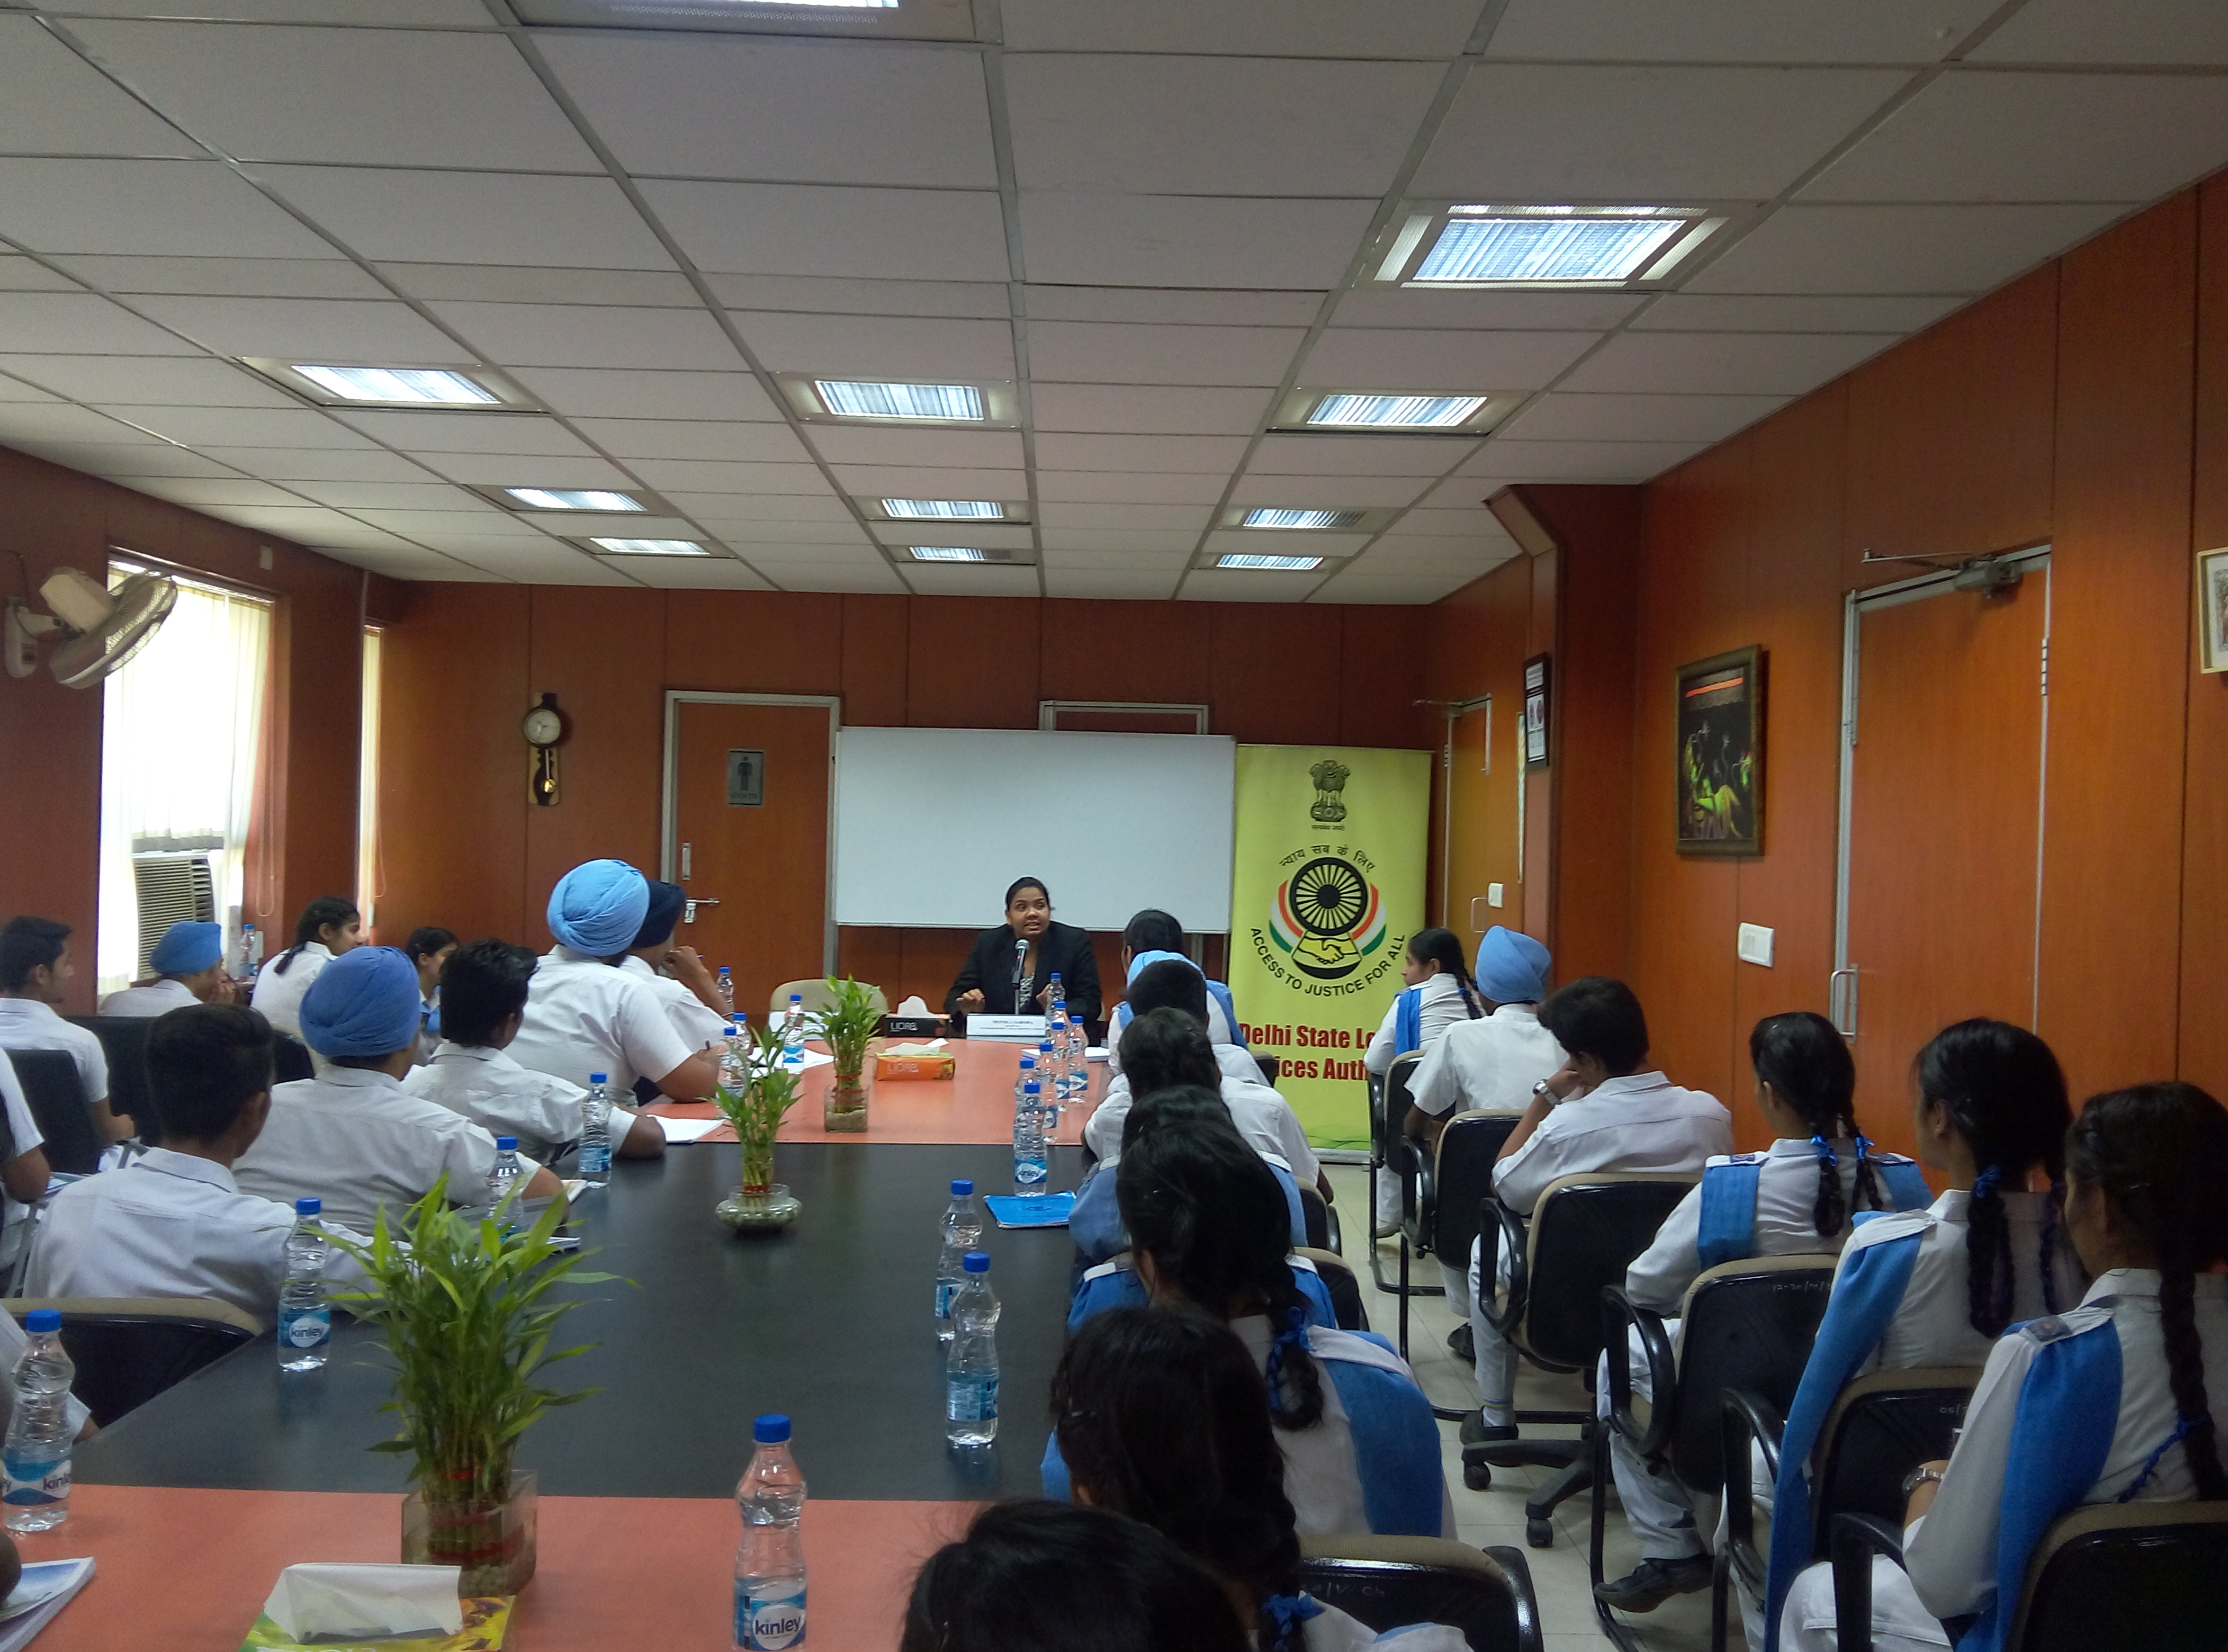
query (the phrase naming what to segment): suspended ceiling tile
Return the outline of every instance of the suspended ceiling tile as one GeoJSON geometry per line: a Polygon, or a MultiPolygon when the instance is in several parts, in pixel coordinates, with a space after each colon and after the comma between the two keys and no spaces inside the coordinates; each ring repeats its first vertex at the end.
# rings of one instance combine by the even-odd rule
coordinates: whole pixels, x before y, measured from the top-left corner
{"type": "Polygon", "coordinates": [[[1047,542],[1054,529],[1182,531],[1195,538],[1207,526],[1213,513],[1205,506],[1060,502],[1043,503],[1040,514],[1047,542]]]}
{"type": "Polygon", "coordinates": [[[1708,0],[1670,9],[1651,0],[1513,0],[1493,33],[1489,58],[1788,63],[1932,63],[1995,9],[1991,0],[1875,0],[1853,6],[1789,6],[1777,0],[1708,0]]]}
{"type": "Polygon", "coordinates": [[[252,258],[222,256],[146,256],[126,254],[67,254],[54,260],[88,285],[122,295],[150,293],[221,296],[316,298],[384,299],[392,295],[360,266],[332,256],[329,247],[324,257],[304,259],[252,258]]]}
{"type": "Polygon", "coordinates": [[[1369,541],[1371,535],[1313,531],[1258,530],[1231,529],[1213,531],[1207,538],[1201,557],[1207,561],[1228,554],[1265,554],[1339,558],[1358,554],[1369,541]]]}
{"type": "Polygon", "coordinates": [[[183,445],[200,447],[214,445],[331,449],[359,449],[370,445],[362,435],[320,413],[299,407],[292,408],[108,405],[102,410],[183,445]]]}
{"type": "Polygon", "coordinates": [[[1220,0],[1206,7],[1189,0],[1137,0],[1111,6],[1099,0],[1006,0],[1002,13],[1008,52],[1066,51],[1226,53],[1274,56],[1301,55],[1444,58],[1462,50],[1479,15],[1476,0],[1377,0],[1359,8],[1347,0],[1220,0]]]}
{"type": "Polygon", "coordinates": [[[618,465],[603,458],[428,451],[420,456],[426,469],[453,482],[480,486],[528,485],[554,488],[627,489],[656,484],[630,475],[618,465]]]}
{"type": "Polygon", "coordinates": [[[1026,311],[1031,321],[1065,320],[1195,325],[1306,327],[1313,323],[1322,305],[1322,293],[1301,291],[1177,289],[1032,285],[1025,289],[1026,311]]]}
{"type": "Polygon", "coordinates": [[[1892,293],[1978,295],[2080,241],[2122,214],[2118,205],[1962,205],[1839,206],[1795,204],[1781,208],[1692,280],[1688,291],[1722,293],[1892,293]]]}
{"type": "Polygon", "coordinates": [[[2090,0],[2029,0],[1971,54],[1981,62],[2056,62],[2085,64],[2228,65],[2228,10],[2185,0],[2119,0],[2105,8],[2090,0]]]}
{"type": "Polygon", "coordinates": [[[631,461],[630,466],[645,483],[660,490],[789,494],[805,493],[825,483],[818,467],[805,464],[641,459],[631,461]]]}
{"type": "Polygon", "coordinates": [[[62,400],[49,392],[18,379],[0,377],[0,402],[16,404],[54,404],[62,400]]]}
{"type": "Polygon", "coordinates": [[[919,594],[936,596],[990,596],[1032,598],[1040,594],[1039,572],[1036,567],[983,565],[958,567],[908,563],[902,567],[901,577],[919,594]]]}
{"type": "Polygon", "coordinates": [[[650,207],[697,267],[707,272],[961,282],[1004,282],[1008,276],[1000,199],[988,191],[899,189],[644,179],[638,186],[650,207]]]}
{"type": "Polygon", "coordinates": [[[204,506],[206,514],[261,532],[272,534],[304,545],[318,538],[346,534],[349,528],[362,526],[351,518],[329,509],[308,506],[204,506]]]}
{"type": "Polygon", "coordinates": [[[380,481],[422,483],[432,479],[426,469],[400,456],[377,449],[355,451],[322,450],[214,446],[202,450],[213,460],[223,462],[265,479],[289,483],[298,481],[380,481]]]}
{"type": "Polygon", "coordinates": [[[574,422],[580,433],[607,452],[620,458],[709,459],[810,463],[810,456],[788,426],[779,424],[646,419],[579,419],[574,422]]]}
{"type": "Polygon", "coordinates": [[[242,357],[292,356],[297,362],[387,362],[416,365],[471,365],[471,354],[400,302],[154,295],[134,298],[132,306],[151,318],[189,336],[217,355],[242,357]]]}
{"type": "Polygon", "coordinates": [[[1248,474],[1237,479],[1230,497],[1232,504],[1330,509],[1407,506],[1430,488],[1431,478],[1406,477],[1248,474]]]}
{"type": "Polygon", "coordinates": [[[1323,434],[1271,434],[1262,437],[1247,467],[1252,473],[1305,475],[1326,472],[1353,475],[1437,477],[1456,465],[1474,445],[1476,439],[1374,437],[1323,434]]]}
{"type": "Polygon", "coordinates": [[[567,304],[695,309],[701,302],[685,276],[670,269],[596,269],[400,262],[381,263],[380,273],[411,298],[430,300],[463,300],[528,304],[567,304]]]}
{"type": "Polygon", "coordinates": [[[815,449],[831,464],[932,466],[1019,470],[1024,464],[1022,440],[1019,432],[913,429],[830,424],[814,425],[810,432],[815,449]]]}
{"type": "Polygon", "coordinates": [[[428,306],[491,360],[507,366],[695,369],[742,363],[714,319],[701,311],[606,306],[445,302],[428,306]]]}
{"type": "Polygon", "coordinates": [[[27,15],[0,16],[0,153],[140,156],[201,156],[200,149],[87,64],[27,15]]]}
{"type": "Polygon", "coordinates": [[[770,580],[740,561],[727,557],[641,559],[626,564],[627,571],[636,579],[655,589],[769,590],[774,588],[770,580]]]}
{"type": "Polygon", "coordinates": [[[239,255],[301,259],[338,258],[341,254],[227,168],[214,161],[35,158],[0,161],[0,234],[29,250],[59,254],[70,253],[163,255],[239,255]]]}
{"type": "Polygon", "coordinates": [[[110,477],[221,477],[232,474],[231,469],[213,458],[160,443],[144,442],[131,444],[51,440],[29,437],[9,437],[4,445],[28,454],[92,475],[110,477]]]}
{"type": "Polygon", "coordinates": [[[554,410],[570,416],[721,420],[776,420],[781,415],[754,377],[745,371],[663,371],[636,369],[535,368],[521,369],[515,375],[524,387],[554,410]]]}
{"type": "Polygon", "coordinates": [[[1476,490],[1483,494],[1505,477],[1525,481],[1634,483],[1652,479],[1701,451],[1704,442],[1535,441],[1495,439],[1467,470],[1490,479],[1476,490]]]}
{"type": "Polygon", "coordinates": [[[0,443],[22,438],[50,442],[77,442],[122,445],[159,443],[162,439],[94,410],[60,402],[30,403],[11,402],[0,406],[0,443]]]}
{"type": "Polygon", "coordinates": [[[352,510],[365,508],[409,510],[461,509],[472,502],[474,496],[421,472],[424,480],[415,483],[297,480],[287,484],[293,491],[317,503],[339,509],[352,510]]]}
{"type": "Polygon", "coordinates": [[[1900,342],[1898,334],[1846,334],[1628,333],[1611,339],[1560,382],[1559,388],[1577,391],[1802,394],[1900,342]]]}
{"type": "Polygon", "coordinates": [[[1273,387],[1282,381],[1304,335],[1299,329],[1278,328],[1178,327],[1066,322],[1033,323],[1029,329],[1030,371],[1034,380],[1100,384],[1172,384],[1273,387]]]}
{"type": "Polygon", "coordinates": [[[202,356],[0,355],[0,371],[20,375],[62,396],[91,403],[111,403],[170,407],[256,407],[300,411],[304,405],[259,378],[228,363],[202,356]]]}
{"type": "Polygon", "coordinates": [[[1012,327],[1008,320],[833,315],[791,312],[738,311],[730,314],[752,350],[769,370],[886,379],[1010,380],[1015,376],[1012,327]]]}
{"type": "Polygon", "coordinates": [[[870,562],[863,560],[839,565],[797,562],[770,566],[765,570],[777,586],[782,590],[893,594],[905,594],[907,589],[887,563],[877,556],[870,562]]]}
{"type": "MultiPolygon", "coordinates": [[[[760,492],[663,490],[669,503],[703,522],[717,519],[729,531],[752,522],[767,524],[771,535],[794,528],[802,534],[804,526],[840,528],[847,537],[859,537],[862,533],[845,503],[823,486],[816,492],[788,494],[760,492]]],[[[816,533],[803,535],[808,539],[819,536],[816,533]]]]}
{"type": "Polygon", "coordinates": [[[1444,63],[1091,54],[1011,55],[1004,62],[1016,172],[1021,189],[1232,195],[1380,195],[1389,186],[1444,74],[1444,63]]]}
{"type": "Polygon", "coordinates": [[[1155,566],[1181,567],[1198,546],[1200,535],[1197,530],[1164,530],[1058,528],[1047,527],[1040,531],[1047,562],[1062,561],[1072,564],[1101,559],[1136,558],[1151,559],[1155,566]]]}
{"type": "Polygon", "coordinates": [[[1641,295],[1618,291],[1501,291],[1471,290],[1436,291],[1368,286],[1341,294],[1333,320],[1339,328],[1406,328],[1604,331],[1623,322],[1645,302],[1641,295]]]}
{"type": "Polygon", "coordinates": [[[1037,477],[1039,500],[1078,503],[1124,503],[1208,505],[1219,502],[1225,490],[1227,479],[1212,475],[1145,473],[1110,471],[1069,472],[1040,470],[1037,477]]]}
{"type": "Polygon", "coordinates": [[[96,55],[195,136],[243,160],[599,173],[602,167],[509,41],[499,35],[355,28],[235,27],[190,22],[83,22],[72,26],[96,55]]]}
{"type": "Polygon", "coordinates": [[[1413,329],[1355,329],[1334,327],[1320,334],[1302,369],[1301,381],[1311,387],[1469,392],[1537,388],[1551,381],[1600,339],[1600,334],[1557,331],[1444,331],[1413,329]]]}
{"type": "Polygon", "coordinates": [[[633,588],[650,583],[632,564],[604,561],[568,547],[512,550],[498,546],[457,544],[452,553],[459,559],[502,577],[524,583],[633,588]]]}
{"type": "Polygon", "coordinates": [[[1376,208],[1374,200],[1270,200],[1034,190],[1025,194],[1020,204],[1023,241],[1030,280],[1076,285],[1326,290],[1341,282],[1376,208]]]}
{"type": "Polygon", "coordinates": [[[873,523],[874,542],[899,549],[913,544],[958,546],[1017,553],[1031,553],[1036,542],[1029,527],[980,523],[898,523],[877,521],[873,523]]]}
{"type": "Polygon", "coordinates": [[[1644,204],[1669,202],[1769,199],[1783,190],[1902,86],[1909,76],[1902,70],[1740,67],[1591,67],[1487,63],[1469,76],[1410,187],[1414,195],[1540,202],[1597,201],[1644,204]]]}
{"type": "Polygon", "coordinates": [[[737,547],[766,545],[860,548],[870,544],[868,537],[855,521],[803,521],[765,519],[714,515],[698,510],[695,517],[706,532],[737,547]]]}
{"type": "Polygon", "coordinates": [[[68,11],[74,16],[111,17],[173,17],[189,13],[192,16],[249,22],[332,24],[362,23],[391,27],[493,28],[492,21],[480,0],[69,0],[68,11]]]}
{"type": "Polygon", "coordinates": [[[1962,72],[1937,79],[1802,191],[1802,201],[2147,202],[2228,163],[2228,80],[2215,77],[1962,72]]]}
{"type": "Polygon", "coordinates": [[[1042,433],[1036,438],[1039,464],[1063,471],[1144,471],[1167,472],[1199,472],[1226,476],[1245,458],[1248,440],[1242,437],[1042,433]]]}
{"type": "Polygon", "coordinates": [[[1303,600],[1323,580],[1329,570],[1328,567],[1303,573],[1290,573],[1247,569],[1226,570],[1210,567],[1194,568],[1185,577],[1179,598],[1187,600],[1291,603],[1303,600]]]}
{"type": "Polygon", "coordinates": [[[392,551],[382,549],[369,550],[317,544],[306,547],[345,564],[360,567],[387,577],[408,581],[432,581],[458,583],[514,583],[458,560],[413,547],[404,546],[392,551]]]}
{"type": "Polygon", "coordinates": [[[774,311],[860,315],[940,317],[1002,320],[1010,315],[1010,301],[1006,285],[988,282],[908,280],[739,274],[714,272],[705,276],[706,284],[721,302],[737,310],[774,311]]]}
{"type": "Polygon", "coordinates": [[[1710,443],[1731,435],[1792,400],[1788,396],[1595,394],[1552,393],[1522,413],[1507,428],[1512,439],[1531,441],[1553,439],[1710,443]]]}
{"type": "Polygon", "coordinates": [[[0,352],[67,355],[161,355],[195,356],[201,354],[195,346],[132,314],[110,300],[87,292],[0,291],[0,352]]]}
{"type": "Polygon", "coordinates": [[[350,410],[336,413],[336,418],[386,445],[413,453],[486,453],[579,458],[589,457],[592,450],[554,419],[534,414],[350,410]]]}
{"type": "Polygon", "coordinates": [[[832,466],[839,484],[855,495],[916,499],[1019,501],[1027,497],[1026,473],[1019,470],[977,469],[838,464],[832,466]]]}
{"type": "Polygon", "coordinates": [[[1034,426],[1038,432],[1098,432],[1117,433],[1241,435],[1257,429],[1268,411],[1272,394],[1267,387],[1224,387],[1048,382],[1039,380],[1032,384],[1034,426]]]}
{"type": "Polygon", "coordinates": [[[1850,295],[1798,296],[1670,293],[1660,297],[1630,323],[1634,330],[1822,333],[1841,332],[1916,332],[1960,306],[1965,300],[1956,296],[1890,296],[1850,295]]]}
{"type": "Polygon", "coordinates": [[[1075,599],[1153,601],[1171,598],[1178,574],[1171,570],[1128,570],[1060,566],[1048,562],[1042,570],[1047,595],[1053,598],[1075,599]]]}
{"type": "Polygon", "coordinates": [[[616,512],[522,512],[515,513],[517,522],[535,532],[573,541],[595,537],[690,540],[703,542],[709,532],[679,516],[616,512]]]}
{"type": "Polygon", "coordinates": [[[1386,528],[1385,536],[1497,536],[1504,531],[1482,502],[1503,484],[1500,480],[1457,477],[1441,483],[1414,507],[1400,515],[1386,528]]]}
{"type": "Polygon", "coordinates": [[[1475,573],[1405,573],[1388,575],[1366,573],[1358,570],[1335,578],[1306,599],[1313,603],[1365,605],[1426,605],[1470,583],[1489,569],[1475,573]]]}
{"type": "Polygon", "coordinates": [[[553,176],[503,173],[263,165],[253,174],[365,259],[432,264],[573,266],[611,270],[671,271],[673,262],[618,185],[607,177],[553,176]]]}
{"type": "Polygon", "coordinates": [[[350,514],[364,522],[421,543],[432,543],[451,534],[471,535],[477,539],[515,541],[528,546],[545,543],[549,536],[535,528],[489,505],[481,509],[425,511],[368,507],[354,509],[350,514]]]}
{"type": "Polygon", "coordinates": [[[80,283],[31,258],[18,254],[0,254],[0,291],[48,291],[80,292],[80,283]]]}
{"type": "Polygon", "coordinates": [[[997,182],[981,59],[975,52],[927,46],[678,35],[660,37],[592,33],[539,35],[540,48],[627,171],[645,176],[990,189],[997,182]]]}

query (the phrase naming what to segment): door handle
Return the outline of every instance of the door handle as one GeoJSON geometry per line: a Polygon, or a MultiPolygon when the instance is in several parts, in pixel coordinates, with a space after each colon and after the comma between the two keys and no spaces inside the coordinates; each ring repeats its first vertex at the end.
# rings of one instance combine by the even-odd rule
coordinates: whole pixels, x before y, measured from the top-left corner
{"type": "Polygon", "coordinates": [[[1834,970],[1829,976],[1829,1017],[1836,1031],[1846,1038],[1856,1037],[1859,971],[1855,965],[1834,970]]]}
{"type": "Polygon", "coordinates": [[[720,903],[717,898],[690,898],[685,901],[683,923],[693,924],[696,919],[696,909],[700,906],[718,906],[720,903]]]}

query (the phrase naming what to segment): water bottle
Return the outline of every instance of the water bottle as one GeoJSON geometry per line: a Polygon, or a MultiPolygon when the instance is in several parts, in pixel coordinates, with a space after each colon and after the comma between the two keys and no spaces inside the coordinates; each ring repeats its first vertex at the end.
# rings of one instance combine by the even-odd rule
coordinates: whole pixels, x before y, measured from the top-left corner
{"type": "Polygon", "coordinates": [[[727,1022],[723,1030],[719,1056],[720,1083],[728,1090],[739,1093],[747,1085],[750,1071],[750,1039],[744,1018],[739,1016],[727,1022]]]}
{"type": "MultiPolygon", "coordinates": [[[[1053,1129],[1057,1129],[1060,1103],[1065,1094],[1065,1078],[1060,1062],[1060,1047],[1050,1035],[1052,1028],[1047,1025],[1047,1037],[1040,1042],[1034,1058],[1034,1065],[1040,1082],[1045,1088],[1053,1111],[1053,1129]]],[[[1025,1063],[1032,1059],[1024,1057],[1025,1063]]]]}
{"type": "Polygon", "coordinates": [[[756,1418],[752,1432],[757,1449],[735,1491],[744,1525],[735,1562],[733,1647],[739,1652],[803,1647],[806,1638],[806,1568],[800,1527],[807,1486],[789,1450],[791,1421],[786,1415],[769,1414],[756,1418]]]}
{"type": "Polygon", "coordinates": [[[586,1188],[601,1188],[607,1185],[612,1156],[610,1124],[612,1109],[606,1073],[591,1073],[591,1086],[583,1104],[583,1126],[577,1155],[579,1177],[586,1188]]]}
{"type": "Polygon", "coordinates": [[[500,1209],[522,1181],[524,1173],[516,1152],[517,1142],[515,1137],[505,1135],[496,1137],[496,1157],[488,1178],[490,1204],[500,1209]]]}
{"type": "Polygon", "coordinates": [[[1034,1082],[1041,1085],[1043,1070],[1039,1066],[1038,1057],[1024,1053],[1019,1060],[1019,1072],[1014,1089],[1015,1105],[1018,1111],[1021,1104],[1026,1086],[1034,1082]]]}
{"type": "Polygon", "coordinates": [[[265,938],[262,932],[252,924],[244,925],[243,935],[243,951],[245,961],[244,978],[252,978],[257,974],[264,960],[265,938]]]}
{"type": "Polygon", "coordinates": [[[951,1300],[964,1281],[964,1259],[966,1253],[979,1245],[983,1230],[983,1215],[976,1198],[972,1180],[953,1180],[950,1185],[951,1199],[940,1221],[940,1243],[936,1280],[935,1316],[938,1341],[948,1344],[955,1335],[951,1316],[951,1300]]]}
{"type": "Polygon", "coordinates": [[[734,1002],[734,990],[730,967],[723,965],[718,968],[715,984],[716,994],[727,1011],[732,1014],[734,1002]]]}
{"type": "Polygon", "coordinates": [[[989,1281],[989,1257],[981,1251],[970,1251],[963,1258],[966,1279],[951,1304],[956,1335],[947,1360],[946,1399],[947,1441],[957,1447],[981,1447],[991,1444],[996,1432],[999,1366],[994,1334],[1001,1307],[989,1281]]]}
{"type": "Polygon", "coordinates": [[[275,1338],[281,1371],[305,1372],[322,1368],[327,1363],[331,1323],[324,1274],[330,1244],[320,1227],[321,1200],[304,1197],[294,1201],[298,1219],[285,1245],[285,1277],[280,1289],[275,1338]]]}
{"type": "Polygon", "coordinates": [[[66,1521],[71,1485],[73,1433],[66,1402],[74,1373],[74,1364],[60,1344],[61,1315],[57,1309],[34,1309],[25,1318],[29,1343],[13,1372],[14,1412],[0,1453],[4,1472],[4,1526],[9,1532],[25,1533],[51,1529],[66,1521]]]}
{"type": "Polygon", "coordinates": [[[800,1071],[804,1064],[803,1040],[804,1036],[803,1002],[801,994],[792,993],[789,998],[789,1005],[783,1025],[781,1045],[781,1060],[784,1066],[792,1071],[800,1071]]]}
{"type": "Polygon", "coordinates": [[[1015,1180],[1016,1192],[1022,1194],[1040,1194],[1046,1192],[1048,1171],[1045,1111],[1039,1083],[1033,1079],[1024,1082],[1022,1096],[1016,1105],[1014,1131],[1015,1180]]]}

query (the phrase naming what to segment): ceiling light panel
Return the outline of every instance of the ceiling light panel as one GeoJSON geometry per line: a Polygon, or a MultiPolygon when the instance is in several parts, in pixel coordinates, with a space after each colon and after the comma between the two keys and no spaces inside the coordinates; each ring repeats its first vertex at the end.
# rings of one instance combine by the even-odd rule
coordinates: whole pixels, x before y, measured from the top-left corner
{"type": "Polygon", "coordinates": [[[634,556],[707,556],[714,554],[697,541],[681,539],[654,539],[596,536],[587,542],[604,554],[634,556]]]}
{"type": "MultiPolygon", "coordinates": [[[[1267,492],[1271,502],[1277,499],[1271,489],[1288,486],[1290,478],[1248,478],[1258,502],[1237,503],[1226,508],[1216,522],[1218,529],[1247,529],[1264,534],[1333,533],[1366,536],[1382,530],[1397,513],[1397,507],[1312,503],[1302,499],[1258,503],[1258,495],[1267,492]]],[[[1423,484],[1419,480],[1409,492],[1419,490],[1423,484]]]]}
{"type": "Polygon", "coordinates": [[[1356,510],[1346,510],[1255,507],[1245,510],[1237,524],[1242,528],[1273,529],[1351,529],[1360,525],[1366,513],[1356,510]]]}
{"type": "Polygon", "coordinates": [[[1474,439],[1488,431],[1523,399],[1515,392],[1343,389],[1300,386],[1280,400],[1270,420],[1272,430],[1352,436],[1369,433],[1412,437],[1451,436],[1474,439]]]}
{"type": "Polygon", "coordinates": [[[356,405],[436,405],[452,407],[501,406],[501,398],[465,375],[450,369],[333,366],[296,363],[286,368],[293,376],[307,382],[330,403],[356,405]]]}
{"type": "Polygon", "coordinates": [[[1731,208],[1713,214],[1702,208],[1655,206],[1509,205],[1424,202],[1395,215],[1372,249],[1365,285],[1447,290],[1615,287],[1663,279],[1695,253],[1732,215],[1731,208]]]}
{"type": "Polygon", "coordinates": [[[989,560],[986,553],[979,549],[955,547],[911,546],[907,552],[912,559],[919,561],[957,563],[980,562],[989,560]]]}
{"type": "Polygon", "coordinates": [[[1220,555],[1213,565],[1218,567],[1270,571],[1299,572],[1322,567],[1325,559],[1316,556],[1233,553],[1220,555]]]}
{"type": "Polygon", "coordinates": [[[997,521],[1026,520],[1026,509],[1017,509],[1004,502],[976,500],[945,500],[908,498],[883,498],[871,502],[880,516],[895,521],[997,521]]]}
{"type": "Polygon", "coordinates": [[[966,0],[518,0],[513,8],[522,21],[533,24],[834,36],[963,40],[973,35],[972,15],[966,0]]]}
{"type": "Polygon", "coordinates": [[[801,418],[808,420],[919,427],[1010,428],[1016,425],[1017,400],[1011,381],[941,382],[781,374],[776,379],[801,418]]]}
{"type": "Polygon", "coordinates": [[[646,505],[626,493],[599,490],[556,490],[532,487],[510,487],[503,490],[515,509],[560,511],[643,512],[646,505]]]}

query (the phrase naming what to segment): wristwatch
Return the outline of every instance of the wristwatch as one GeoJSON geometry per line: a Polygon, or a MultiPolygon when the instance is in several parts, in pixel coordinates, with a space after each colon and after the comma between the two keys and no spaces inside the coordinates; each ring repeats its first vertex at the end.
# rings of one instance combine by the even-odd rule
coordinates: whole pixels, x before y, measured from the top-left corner
{"type": "Polygon", "coordinates": [[[1538,1081],[1532,1086],[1531,1094],[1533,1098],[1548,1100],[1552,1105],[1559,1099],[1552,1090],[1547,1081],[1544,1079],[1538,1081]]]}
{"type": "Polygon", "coordinates": [[[1919,1485],[1925,1483],[1940,1483],[1943,1478],[1943,1470],[1927,1465],[1921,1465],[1913,1469],[1904,1479],[1901,1489],[1904,1499],[1907,1502],[1919,1485]]]}

